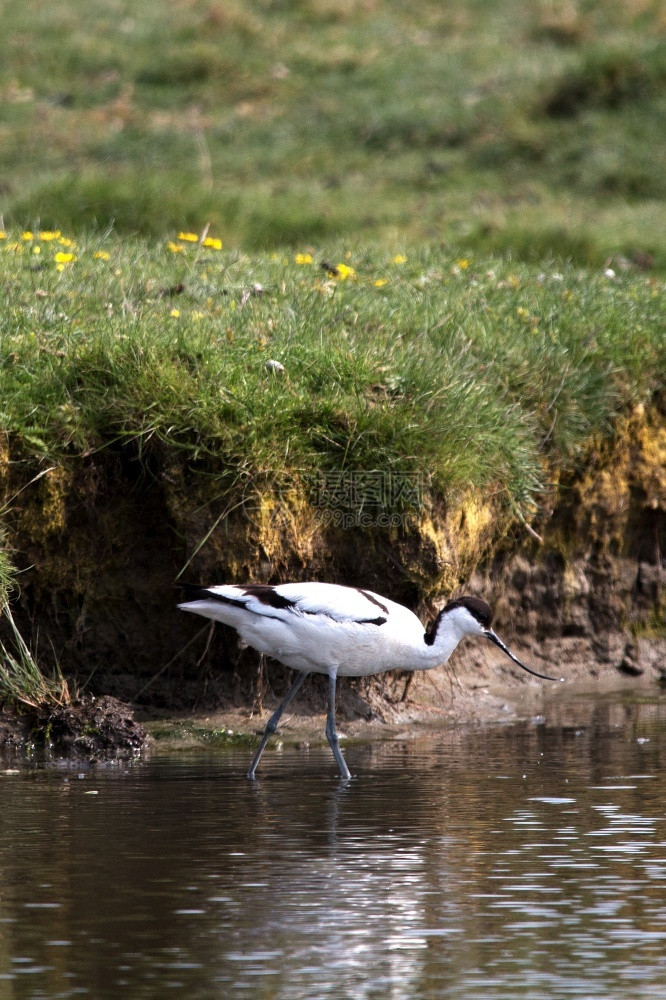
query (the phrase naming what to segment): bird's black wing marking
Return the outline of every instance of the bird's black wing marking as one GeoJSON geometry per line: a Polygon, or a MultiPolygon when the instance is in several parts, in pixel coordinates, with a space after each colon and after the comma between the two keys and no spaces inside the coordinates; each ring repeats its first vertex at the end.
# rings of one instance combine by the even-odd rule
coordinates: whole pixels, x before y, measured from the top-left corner
{"type": "Polygon", "coordinates": [[[388,608],[382,603],[371,593],[361,588],[356,588],[359,593],[363,596],[370,602],[378,607],[388,616],[388,608]]]}
{"type": "Polygon", "coordinates": [[[278,609],[292,608],[296,606],[297,602],[286,597],[279,593],[275,587],[270,585],[254,584],[250,584],[243,588],[243,593],[247,595],[255,598],[261,603],[273,608],[278,609]]]}
{"type": "Polygon", "coordinates": [[[190,583],[179,582],[175,584],[177,589],[182,591],[184,596],[187,601],[203,600],[210,599],[222,599],[203,586],[190,583]]]}
{"type": "Polygon", "coordinates": [[[188,601],[207,600],[231,605],[247,609],[247,603],[240,595],[237,599],[220,594],[201,586],[188,583],[178,583],[177,587],[183,590],[188,601]]]}
{"type": "Polygon", "coordinates": [[[278,610],[293,608],[296,602],[290,600],[277,593],[274,587],[267,585],[247,585],[237,597],[231,597],[198,585],[188,584],[177,584],[185,592],[187,599],[192,601],[201,600],[211,601],[241,608],[252,614],[265,617],[279,618],[279,616],[269,614],[251,606],[251,597],[268,607],[278,610]]]}
{"type": "Polygon", "coordinates": [[[389,608],[378,596],[359,588],[332,584],[304,583],[301,588],[298,584],[285,585],[277,588],[281,595],[285,595],[294,603],[288,610],[299,615],[330,620],[342,624],[369,624],[380,626],[389,620],[389,608]],[[374,608],[378,609],[384,614],[378,615],[374,608]]]}
{"type": "Polygon", "coordinates": [[[383,617],[379,617],[372,619],[359,619],[346,617],[342,618],[320,609],[315,611],[304,609],[298,609],[300,613],[310,615],[316,617],[326,617],[333,621],[342,624],[372,624],[380,626],[386,623],[387,618],[383,617]]]}
{"type": "MultiPolygon", "coordinates": [[[[323,607],[312,610],[299,606],[299,600],[288,598],[278,592],[275,586],[260,584],[250,584],[240,589],[239,597],[231,597],[197,585],[185,583],[177,585],[185,592],[187,600],[208,600],[242,608],[248,612],[269,617],[277,617],[251,606],[251,598],[268,608],[290,611],[296,614],[324,617],[340,623],[382,625],[386,623],[388,617],[380,616],[369,619],[361,619],[349,617],[339,617],[323,607]]],[[[359,589],[365,598],[379,607],[388,615],[388,609],[369,594],[359,589]]]]}

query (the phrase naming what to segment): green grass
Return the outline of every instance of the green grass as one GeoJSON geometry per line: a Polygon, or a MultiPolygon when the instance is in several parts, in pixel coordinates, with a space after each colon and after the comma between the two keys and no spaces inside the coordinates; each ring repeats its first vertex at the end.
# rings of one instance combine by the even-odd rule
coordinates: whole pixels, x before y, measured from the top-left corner
{"type": "Polygon", "coordinates": [[[0,625],[2,632],[0,639],[0,705],[6,703],[26,705],[35,708],[42,706],[58,706],[68,704],[71,699],[69,687],[58,666],[51,677],[41,670],[15,624],[9,605],[5,603],[0,610],[0,625]]]}
{"type": "Polygon", "coordinates": [[[0,243],[0,258],[7,279],[0,292],[0,419],[14,451],[51,463],[75,461],[107,446],[124,450],[148,470],[168,467],[170,456],[194,472],[205,473],[238,497],[253,478],[282,469],[303,476],[317,470],[373,469],[424,474],[429,491],[451,502],[471,489],[503,497],[512,508],[527,514],[553,477],[579,466],[592,437],[609,433],[619,412],[653,398],[666,371],[666,339],[663,334],[663,287],[654,279],[628,274],[612,276],[551,264],[539,267],[474,256],[462,260],[435,246],[401,254],[373,245],[327,245],[302,264],[289,252],[243,255],[183,241],[172,245],[110,235],[81,237],[74,246],[9,232],[0,243]],[[334,277],[320,266],[322,261],[354,269],[346,278],[334,277]],[[284,375],[267,370],[267,359],[281,361],[284,375]],[[76,257],[57,264],[57,254],[76,257]]]}
{"type": "Polygon", "coordinates": [[[162,236],[181,226],[198,229],[210,222],[230,245],[249,250],[353,238],[405,244],[437,241],[479,253],[502,251],[527,261],[558,255],[597,267],[613,256],[639,268],[665,270],[666,51],[664,7],[656,0],[475,0],[464,5],[441,0],[407,4],[394,0],[280,0],[112,0],[68,0],[46,5],[36,0],[5,0],[3,11],[4,60],[0,68],[0,209],[7,225],[105,228],[112,220],[117,231],[162,236]]]}

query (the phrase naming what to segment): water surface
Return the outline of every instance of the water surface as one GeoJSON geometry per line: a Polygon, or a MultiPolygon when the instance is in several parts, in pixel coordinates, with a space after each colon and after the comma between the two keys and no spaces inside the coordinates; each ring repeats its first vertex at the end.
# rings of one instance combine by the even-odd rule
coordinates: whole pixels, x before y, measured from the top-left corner
{"type": "Polygon", "coordinates": [[[355,779],[341,783],[327,748],[266,754],[256,783],[245,781],[248,750],[177,756],[119,765],[86,767],[21,765],[0,773],[0,998],[220,998],[245,996],[291,1000],[328,997],[451,998],[666,998],[666,698],[637,703],[616,696],[551,709],[546,720],[514,725],[457,728],[425,734],[413,740],[348,747],[345,753],[355,779]]]}

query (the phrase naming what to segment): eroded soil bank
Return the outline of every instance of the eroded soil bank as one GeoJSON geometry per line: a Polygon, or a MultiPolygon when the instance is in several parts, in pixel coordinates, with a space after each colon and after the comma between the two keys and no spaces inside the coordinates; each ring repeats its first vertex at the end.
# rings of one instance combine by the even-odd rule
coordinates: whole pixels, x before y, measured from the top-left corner
{"type": "Polygon", "coordinates": [[[67,705],[35,707],[31,706],[11,707],[7,705],[0,707],[0,751],[5,755],[27,751],[59,757],[73,757],[92,760],[107,759],[126,759],[133,756],[145,746],[147,735],[145,729],[136,721],[131,707],[108,695],[97,697],[86,693],[75,698],[67,705]]]}
{"type": "MultiPolygon", "coordinates": [[[[426,620],[446,597],[467,591],[484,596],[496,610],[495,629],[526,662],[577,685],[654,684],[666,676],[663,578],[666,517],[666,433],[663,409],[658,403],[649,411],[638,410],[622,421],[613,440],[592,444],[581,474],[553,490],[529,527],[510,516],[492,499],[468,495],[448,507],[432,496],[398,527],[341,528],[322,520],[293,476],[288,489],[255,486],[235,509],[211,495],[208,480],[167,455],[155,456],[148,467],[127,449],[111,450],[51,469],[30,484],[36,469],[8,450],[0,469],[5,502],[24,490],[10,505],[8,524],[21,591],[13,607],[17,623],[47,669],[55,656],[71,684],[96,701],[83,701],[81,733],[62,739],[86,753],[107,752],[99,707],[107,695],[134,706],[139,720],[177,717],[200,720],[204,729],[254,733],[289,684],[289,671],[274,663],[266,670],[251,650],[239,650],[232,631],[192,620],[175,609],[177,576],[199,582],[324,579],[355,584],[383,593],[414,608],[426,620]]],[[[466,642],[445,668],[415,676],[405,692],[408,675],[392,674],[340,685],[339,717],[349,735],[417,720],[484,721],[528,714],[538,705],[544,682],[533,681],[488,644],[466,642]]],[[[321,734],[325,692],[319,677],[309,680],[288,726],[295,738],[321,734]]],[[[141,731],[122,710],[118,715],[118,746],[132,750],[141,743],[141,731]]],[[[71,724],[73,708],[64,720],[41,725],[50,739],[71,724]]]]}

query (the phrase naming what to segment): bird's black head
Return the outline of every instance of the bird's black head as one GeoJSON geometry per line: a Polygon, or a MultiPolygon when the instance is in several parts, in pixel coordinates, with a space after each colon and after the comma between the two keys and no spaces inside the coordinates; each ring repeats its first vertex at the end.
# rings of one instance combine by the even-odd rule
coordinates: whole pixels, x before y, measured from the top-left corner
{"type": "Polygon", "coordinates": [[[441,614],[445,614],[459,607],[467,609],[471,615],[475,618],[484,629],[489,629],[492,623],[493,613],[489,605],[482,599],[468,595],[449,602],[442,610],[441,614]]]}
{"type": "Polygon", "coordinates": [[[448,603],[439,613],[436,619],[428,628],[423,639],[427,645],[434,645],[437,639],[438,629],[442,622],[449,614],[460,620],[461,616],[456,614],[458,609],[463,609],[467,614],[462,616],[462,622],[458,622],[459,628],[462,624],[464,634],[470,635],[477,634],[484,636],[496,645],[514,662],[527,672],[543,679],[554,680],[558,679],[548,675],[542,674],[525,665],[512,653],[491,627],[493,615],[492,610],[486,602],[479,598],[471,596],[464,596],[448,603]]]}
{"type": "Polygon", "coordinates": [[[484,632],[490,630],[493,614],[489,605],[481,599],[473,596],[466,595],[447,603],[439,612],[436,618],[427,628],[424,639],[427,645],[434,644],[438,629],[444,618],[449,614],[459,608],[467,610],[484,632]]]}

